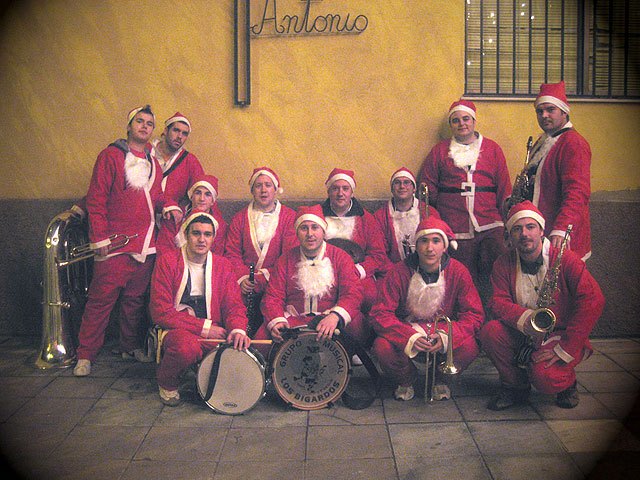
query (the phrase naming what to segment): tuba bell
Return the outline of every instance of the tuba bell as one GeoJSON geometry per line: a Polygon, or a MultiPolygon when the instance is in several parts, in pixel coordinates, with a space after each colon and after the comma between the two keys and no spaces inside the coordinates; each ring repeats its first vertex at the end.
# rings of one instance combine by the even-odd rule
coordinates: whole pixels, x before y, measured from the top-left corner
{"type": "Polygon", "coordinates": [[[76,347],[77,329],[87,298],[92,272],[92,257],[60,267],[60,259],[69,259],[73,249],[88,242],[87,224],[67,210],[55,216],[49,223],[45,237],[45,249],[42,288],[43,286],[43,321],[41,349],[35,364],[37,368],[46,369],[55,367],[66,368],[74,364],[76,357],[76,347]]]}

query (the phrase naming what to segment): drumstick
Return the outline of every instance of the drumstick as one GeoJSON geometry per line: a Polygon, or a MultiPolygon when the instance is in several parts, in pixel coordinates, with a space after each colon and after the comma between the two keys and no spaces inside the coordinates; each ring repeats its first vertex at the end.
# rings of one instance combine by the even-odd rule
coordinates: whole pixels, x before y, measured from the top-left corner
{"type": "MultiPolygon", "coordinates": [[[[216,339],[198,338],[199,343],[200,342],[209,343],[227,343],[227,339],[216,339]]],[[[274,342],[271,340],[251,340],[251,344],[271,344],[274,342]]]]}

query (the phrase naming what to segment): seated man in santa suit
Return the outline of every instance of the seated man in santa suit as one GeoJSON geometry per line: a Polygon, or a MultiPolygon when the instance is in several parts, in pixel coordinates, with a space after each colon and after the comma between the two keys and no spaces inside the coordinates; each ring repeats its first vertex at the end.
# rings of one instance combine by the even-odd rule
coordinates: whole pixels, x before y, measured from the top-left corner
{"type": "Polygon", "coordinates": [[[566,248],[561,256],[562,243],[558,249],[544,234],[546,221],[541,212],[532,202],[526,200],[510,208],[506,223],[513,250],[497,259],[492,275],[494,294],[490,304],[491,320],[484,325],[479,335],[482,347],[498,370],[502,388],[486,407],[497,412],[527,402],[532,384],[542,393],[556,395],[556,404],[562,408],[574,408],[579,404],[575,367],[593,352],[588,337],[604,309],[605,300],[599,285],[587,269],[579,254],[566,248]],[[551,309],[555,317],[555,324],[550,324],[548,333],[535,328],[534,313],[543,307],[551,309]],[[532,339],[529,348],[524,352],[520,349],[527,338],[532,339]]]}
{"type": "MultiPolygon", "coordinates": [[[[441,315],[449,317],[452,323],[452,348],[454,362],[459,371],[465,370],[478,355],[480,350],[475,338],[483,323],[484,314],[479,296],[467,268],[447,254],[449,246],[455,247],[454,234],[445,222],[432,216],[421,221],[416,231],[416,250],[402,262],[395,264],[385,277],[377,301],[370,313],[372,327],[377,335],[373,344],[373,350],[384,373],[392,378],[397,386],[393,396],[400,400],[410,400],[414,395],[414,384],[418,372],[412,360],[421,352],[444,354],[448,346],[445,321],[439,322],[437,331],[434,331],[434,320],[441,315]]],[[[443,399],[451,395],[446,385],[437,386],[443,399]]],[[[442,383],[437,375],[434,383],[442,383]]]]}
{"type": "Polygon", "coordinates": [[[326,232],[326,240],[348,250],[355,262],[357,274],[362,284],[364,297],[362,307],[362,311],[367,314],[377,297],[376,276],[381,276],[388,261],[386,256],[383,235],[378,223],[371,213],[364,209],[360,202],[353,196],[356,186],[354,171],[335,168],[329,175],[325,183],[329,197],[321,206],[328,226],[326,232]]]}
{"type": "Polygon", "coordinates": [[[211,245],[215,238],[217,221],[210,213],[197,211],[189,215],[182,226],[187,242],[181,249],[167,252],[159,258],[152,276],[150,310],[154,323],[168,331],[162,341],[162,358],[157,370],[160,399],[167,406],[177,406],[181,403],[179,391],[181,374],[192,365],[200,361],[208,350],[214,348],[215,344],[199,341],[206,338],[223,339],[237,349],[247,349],[250,345],[250,340],[246,333],[247,319],[239,290],[231,264],[226,259],[211,252],[211,245]]]}
{"type": "Polygon", "coordinates": [[[282,254],[298,244],[295,230],[293,226],[296,214],[294,210],[282,204],[276,197],[282,190],[280,180],[276,172],[264,165],[254,169],[249,180],[249,185],[253,200],[233,217],[228,229],[225,244],[225,257],[229,259],[236,271],[236,277],[249,310],[250,332],[255,331],[262,323],[262,317],[259,310],[260,301],[270,277],[270,273],[277,260],[282,254]],[[250,279],[250,264],[254,269],[254,279],[250,279]]]}
{"type": "MultiPolygon", "coordinates": [[[[413,250],[415,231],[421,219],[428,216],[440,217],[435,208],[424,204],[424,199],[416,199],[416,182],[414,174],[404,166],[392,173],[390,181],[391,197],[386,205],[377,210],[374,215],[380,226],[384,237],[387,256],[392,264],[403,261],[413,250]]],[[[387,268],[391,267],[390,263],[387,268]]]]}
{"type": "Polygon", "coordinates": [[[289,250],[276,263],[262,301],[262,311],[265,321],[256,334],[255,339],[271,338],[277,342],[282,342],[284,329],[307,325],[318,315],[324,316],[314,327],[318,334],[318,339],[332,337],[336,329],[346,332],[356,340],[362,342],[364,337],[363,318],[360,308],[362,300],[362,287],[350,256],[341,249],[325,242],[325,233],[327,226],[320,204],[310,207],[299,207],[294,225],[300,245],[289,250]]]}
{"type": "Polygon", "coordinates": [[[172,216],[164,216],[161,220],[156,242],[158,253],[162,254],[168,250],[176,250],[182,247],[186,241],[185,236],[181,234],[183,221],[192,212],[197,210],[209,213],[216,219],[217,223],[215,240],[212,245],[212,252],[222,256],[224,253],[227,224],[216,204],[218,196],[218,180],[215,176],[202,173],[197,176],[187,191],[188,204],[180,206],[174,203],[163,209],[168,212],[180,211],[178,215],[180,220],[176,222],[172,216]]]}

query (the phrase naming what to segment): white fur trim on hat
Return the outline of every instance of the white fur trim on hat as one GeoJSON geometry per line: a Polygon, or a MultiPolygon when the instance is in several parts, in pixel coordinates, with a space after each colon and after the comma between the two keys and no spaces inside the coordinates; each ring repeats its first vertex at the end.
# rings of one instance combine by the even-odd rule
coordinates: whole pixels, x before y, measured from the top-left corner
{"type": "Polygon", "coordinates": [[[270,171],[262,169],[255,172],[251,177],[249,181],[250,190],[252,190],[255,182],[260,175],[264,175],[269,177],[273,182],[277,192],[281,194],[283,191],[279,184],[278,178],[270,171]]]}
{"type": "Polygon", "coordinates": [[[178,116],[174,116],[170,118],[165,121],[165,127],[168,127],[172,124],[179,121],[180,122],[185,123],[188,127],[189,128],[189,132],[191,132],[192,127],[189,121],[186,117],[179,115],[178,116]]]}
{"type": "Polygon", "coordinates": [[[476,112],[472,109],[464,105],[458,105],[454,107],[449,111],[449,119],[453,113],[457,111],[462,111],[467,113],[471,115],[474,120],[478,120],[476,118],[476,112]]]}
{"type": "Polygon", "coordinates": [[[544,231],[545,225],[545,221],[543,217],[538,213],[532,210],[522,210],[515,213],[509,218],[507,220],[505,227],[509,233],[515,223],[519,220],[523,218],[532,218],[537,221],[544,231]]]}
{"type": "Polygon", "coordinates": [[[356,184],[355,183],[354,179],[350,176],[346,174],[342,173],[338,173],[329,178],[325,184],[327,190],[338,180],[344,180],[348,182],[352,190],[355,191],[356,184]]]}
{"type": "Polygon", "coordinates": [[[404,177],[410,179],[415,187],[417,186],[416,180],[412,173],[405,169],[406,170],[400,170],[394,173],[390,180],[390,182],[392,185],[395,179],[404,177]]]}
{"type": "Polygon", "coordinates": [[[534,104],[535,108],[540,104],[545,103],[549,103],[555,105],[566,113],[570,113],[570,108],[568,104],[561,100],[556,97],[548,95],[544,95],[537,98],[534,104]]]}
{"type": "Polygon", "coordinates": [[[310,214],[305,214],[301,215],[295,220],[294,227],[297,230],[301,223],[305,221],[310,221],[315,223],[321,226],[326,233],[328,226],[326,220],[314,214],[308,213],[310,214]]]}
{"type": "Polygon", "coordinates": [[[210,182],[209,182],[202,180],[195,183],[189,188],[188,193],[188,197],[191,201],[193,194],[198,187],[203,186],[209,190],[213,195],[213,201],[215,202],[217,199],[218,192],[217,191],[210,182]]]}
{"type": "Polygon", "coordinates": [[[455,239],[449,240],[449,239],[443,230],[434,228],[428,229],[423,229],[416,232],[415,237],[416,243],[420,237],[430,234],[438,234],[442,237],[445,244],[445,250],[449,248],[450,245],[453,250],[457,250],[458,244],[455,239]]]}

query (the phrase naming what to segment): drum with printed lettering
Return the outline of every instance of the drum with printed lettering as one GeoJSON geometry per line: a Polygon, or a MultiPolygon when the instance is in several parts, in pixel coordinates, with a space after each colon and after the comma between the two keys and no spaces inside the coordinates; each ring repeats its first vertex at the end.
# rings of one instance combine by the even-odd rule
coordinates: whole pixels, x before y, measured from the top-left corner
{"type": "Polygon", "coordinates": [[[211,351],[204,357],[198,368],[196,376],[196,386],[201,397],[210,408],[219,413],[233,415],[241,414],[251,409],[265,396],[266,390],[265,360],[257,350],[250,348],[244,351],[233,349],[229,344],[222,344],[217,348],[211,351]]]}
{"type": "Polygon", "coordinates": [[[323,408],[333,403],[341,396],[348,384],[351,372],[351,366],[349,357],[343,345],[338,341],[331,339],[316,340],[317,332],[306,329],[292,329],[288,333],[284,342],[279,345],[271,360],[273,386],[281,398],[290,405],[300,410],[314,410],[323,408]]]}

